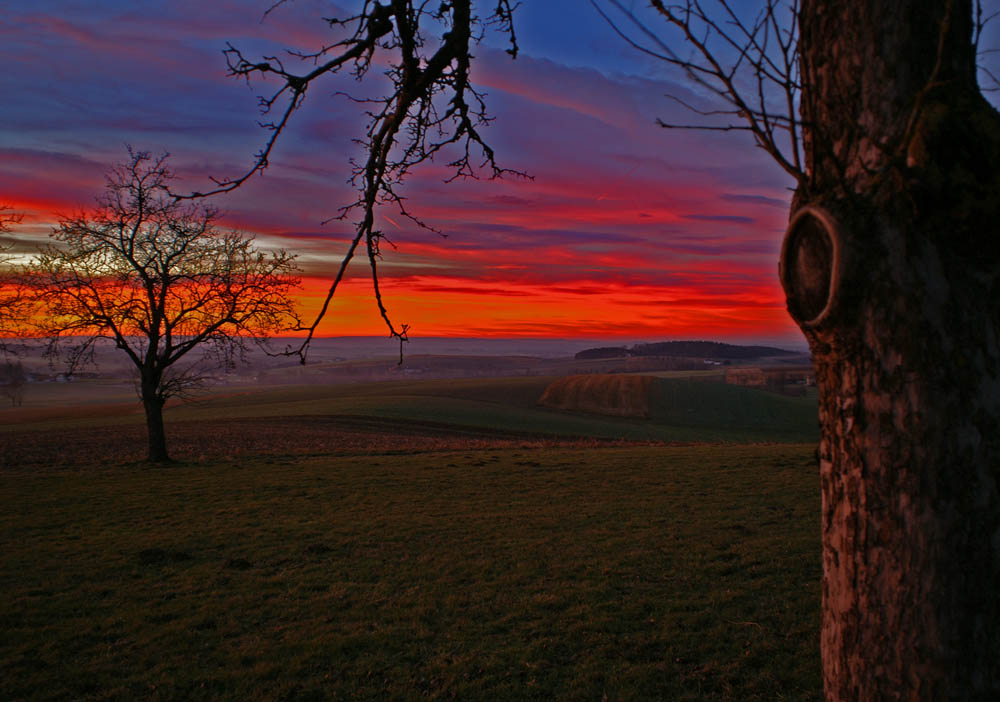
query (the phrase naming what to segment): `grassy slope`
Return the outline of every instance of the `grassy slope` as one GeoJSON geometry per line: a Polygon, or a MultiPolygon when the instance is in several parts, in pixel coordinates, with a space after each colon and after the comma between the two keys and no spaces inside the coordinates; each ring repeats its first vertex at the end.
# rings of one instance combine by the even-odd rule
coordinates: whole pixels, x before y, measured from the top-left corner
{"type": "Polygon", "coordinates": [[[289,387],[209,401],[202,408],[179,408],[174,415],[176,419],[205,417],[305,414],[333,414],[366,415],[403,420],[421,420],[518,432],[642,440],[727,442],[812,441],[818,437],[814,399],[784,397],[740,387],[675,379],[659,379],[650,421],[555,411],[537,407],[536,402],[552,378],[504,378],[376,383],[361,386],[289,387]]]}
{"type": "MultiPolygon", "coordinates": [[[[557,411],[535,405],[552,378],[540,376],[486,379],[396,381],[347,385],[310,385],[267,387],[222,388],[192,405],[176,405],[168,409],[166,417],[169,422],[225,418],[310,415],[363,415],[406,421],[427,421],[513,432],[640,440],[694,442],[804,442],[818,439],[814,399],[784,397],[740,387],[674,378],[659,378],[650,421],[557,411]]],[[[108,407],[46,408],[0,412],[0,430],[106,424],[110,422],[143,422],[139,403],[132,401],[108,407]]]]}
{"type": "Polygon", "coordinates": [[[815,396],[789,397],[750,388],[719,383],[701,382],[683,379],[662,379],[655,384],[650,409],[651,419],[654,423],[682,427],[724,427],[735,430],[772,432],[776,435],[786,435],[791,439],[805,440],[818,437],[817,407],[815,396]]]}
{"type": "Polygon", "coordinates": [[[411,698],[524,699],[819,700],[819,604],[818,495],[811,446],[711,447],[453,452],[444,454],[286,459],[261,457],[239,463],[79,472],[0,474],[0,590],[0,697],[7,699],[411,698]]]}

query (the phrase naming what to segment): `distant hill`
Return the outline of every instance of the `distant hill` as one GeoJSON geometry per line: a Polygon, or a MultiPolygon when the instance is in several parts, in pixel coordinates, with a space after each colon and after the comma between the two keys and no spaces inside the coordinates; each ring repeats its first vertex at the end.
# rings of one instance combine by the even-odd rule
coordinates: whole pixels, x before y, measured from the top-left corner
{"type": "Polygon", "coordinates": [[[579,360],[614,358],[619,358],[628,357],[630,353],[629,349],[625,347],[598,347],[581,351],[575,354],[575,358],[579,360]]]}
{"type": "Polygon", "coordinates": [[[733,345],[719,342],[705,341],[670,341],[664,342],[637,345],[632,347],[631,354],[635,356],[678,356],[729,359],[749,359],[772,356],[797,355],[797,352],[790,351],[774,347],[733,345]]]}
{"type": "Polygon", "coordinates": [[[670,356],[691,358],[749,360],[764,357],[798,355],[798,352],[768,346],[743,346],[710,341],[668,341],[663,342],[635,345],[631,347],[604,347],[588,349],[578,352],[575,357],[581,359],[616,358],[631,356],[670,356]]]}

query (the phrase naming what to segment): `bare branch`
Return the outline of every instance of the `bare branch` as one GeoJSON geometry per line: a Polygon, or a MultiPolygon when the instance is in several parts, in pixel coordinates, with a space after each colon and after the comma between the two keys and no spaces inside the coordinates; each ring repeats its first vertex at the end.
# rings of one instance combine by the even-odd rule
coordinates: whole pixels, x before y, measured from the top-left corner
{"type": "Polygon", "coordinates": [[[652,8],[693,52],[684,58],[665,40],[619,0],[607,0],[608,5],[631,25],[631,32],[625,30],[602,6],[601,0],[590,0],[592,4],[613,29],[633,47],[678,69],[694,84],[727,106],[702,108],[675,95],[667,96],[701,117],[738,117],[744,124],[686,124],[658,119],[657,124],[664,128],[712,131],[749,131],[759,146],[800,183],[806,179],[798,106],[801,89],[797,51],[797,26],[798,0],[764,0],[763,10],[751,21],[738,14],[731,0],[715,0],[710,3],[694,0],[673,4],[651,0],[652,8]]]}
{"type": "Polygon", "coordinates": [[[656,124],[661,127],[667,129],[687,130],[708,131],[752,131],[752,127],[745,125],[708,126],[696,124],[692,125],[672,124],[666,123],[657,118],[656,124]]]}
{"type": "MultiPolygon", "coordinates": [[[[6,254],[10,247],[4,246],[0,241],[0,354],[13,353],[12,347],[8,346],[6,339],[20,335],[24,324],[30,315],[23,288],[23,281],[16,268],[12,265],[10,256],[6,254]]],[[[0,205],[0,233],[9,232],[11,224],[17,224],[23,221],[23,213],[16,212],[10,205],[0,205]]]]}
{"type": "Polygon", "coordinates": [[[52,235],[60,246],[49,246],[33,259],[27,278],[29,296],[42,312],[33,321],[35,333],[49,338],[49,355],[65,360],[70,374],[93,357],[94,346],[99,339],[109,339],[127,356],[160,401],[191,387],[184,382],[194,375],[167,371],[197,347],[210,347],[227,358],[250,341],[261,344],[271,332],[292,330],[301,327],[288,293],[295,284],[293,257],[281,251],[268,255],[258,251],[251,240],[235,232],[220,232],[214,224],[219,213],[213,208],[172,198],[166,186],[173,177],[166,164],[167,155],[156,157],[129,148],[130,162],[114,167],[108,174],[106,189],[95,211],[65,218],[52,235]]]}
{"type": "MultiPolygon", "coordinates": [[[[441,3],[413,0],[388,0],[385,4],[366,0],[355,16],[325,20],[330,28],[342,32],[338,39],[313,51],[289,50],[289,57],[310,66],[296,73],[275,56],[253,61],[231,44],[224,51],[230,75],[250,81],[263,76],[279,78],[279,88],[258,100],[262,115],[280,111],[280,117],[261,125],[271,133],[248,171],[235,178],[213,180],[215,187],[205,192],[174,196],[180,199],[200,197],[233,191],[267,168],[274,149],[294,114],[303,105],[309,87],[345,70],[357,80],[364,80],[379,55],[392,88],[380,98],[354,100],[367,106],[368,121],[363,138],[355,140],[366,156],[353,163],[350,181],[357,190],[357,199],[341,207],[332,219],[353,222],[356,233],[330,286],[326,300],[300,347],[290,352],[305,362],[307,348],[358,246],[364,241],[380,315],[394,338],[406,341],[406,327],[395,328],[379,294],[377,259],[384,234],[374,228],[376,210],[388,205],[419,228],[437,231],[408,209],[400,189],[405,179],[417,166],[447,154],[452,180],[470,178],[530,177],[524,172],[501,167],[481,130],[490,123],[484,96],[470,81],[471,46],[480,41],[487,28],[496,29],[509,37],[508,53],[515,58],[519,49],[512,19],[518,4],[512,0],[491,0],[491,8],[481,19],[473,14],[472,0],[456,0],[441,3]]],[[[275,1],[264,16],[281,6],[284,0],[275,1]]]]}

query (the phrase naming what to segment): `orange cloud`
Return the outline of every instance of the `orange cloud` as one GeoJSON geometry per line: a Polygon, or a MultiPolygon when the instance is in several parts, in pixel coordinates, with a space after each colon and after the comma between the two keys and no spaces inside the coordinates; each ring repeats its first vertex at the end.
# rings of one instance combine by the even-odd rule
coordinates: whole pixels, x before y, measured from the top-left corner
{"type": "MultiPolygon", "coordinates": [[[[786,313],[779,288],[756,285],[736,295],[717,295],[682,286],[634,286],[622,283],[575,281],[573,285],[509,284],[435,276],[416,276],[404,279],[386,279],[381,284],[383,299],[395,324],[408,323],[416,336],[565,337],[570,336],[611,337],[773,338],[794,336],[796,332],[786,313]]],[[[370,282],[358,279],[343,283],[332,303],[329,314],[318,329],[321,336],[359,336],[383,334],[387,331],[373,300],[370,282]]],[[[324,279],[305,279],[299,299],[306,316],[316,314],[327,289],[324,279]]]]}

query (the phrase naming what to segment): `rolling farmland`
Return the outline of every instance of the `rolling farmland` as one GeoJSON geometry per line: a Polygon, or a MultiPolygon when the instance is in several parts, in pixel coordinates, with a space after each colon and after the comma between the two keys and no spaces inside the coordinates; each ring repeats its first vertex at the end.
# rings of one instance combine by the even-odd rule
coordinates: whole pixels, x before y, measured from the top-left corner
{"type": "Polygon", "coordinates": [[[143,418],[126,388],[76,382],[59,405],[38,394],[20,411],[0,411],[0,493],[4,640],[0,644],[0,693],[5,699],[126,698],[369,699],[819,699],[819,582],[814,398],[784,396],[674,374],[647,382],[648,419],[539,407],[551,377],[408,380],[350,385],[229,386],[167,411],[168,440],[177,463],[157,469],[143,463],[143,418]]]}

